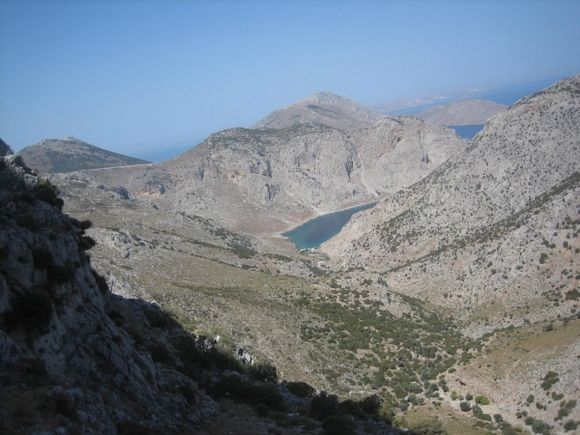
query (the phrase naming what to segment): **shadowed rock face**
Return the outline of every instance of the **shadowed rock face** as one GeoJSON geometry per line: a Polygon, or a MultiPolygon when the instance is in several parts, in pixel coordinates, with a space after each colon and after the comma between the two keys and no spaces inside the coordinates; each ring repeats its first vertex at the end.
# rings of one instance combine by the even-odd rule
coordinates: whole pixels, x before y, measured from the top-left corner
{"type": "Polygon", "coordinates": [[[286,128],[299,123],[316,123],[344,130],[358,129],[362,127],[369,126],[384,116],[349,99],[327,92],[320,92],[271,113],[254,125],[254,128],[286,128]]]}
{"type": "Polygon", "coordinates": [[[573,254],[578,245],[577,228],[578,223],[580,154],[580,76],[575,76],[522,100],[505,112],[493,117],[465,153],[454,155],[423,180],[386,198],[370,211],[362,213],[348,224],[338,236],[323,245],[323,250],[332,256],[335,265],[347,268],[359,266],[391,273],[391,281],[407,291],[439,304],[456,308],[465,316],[495,300],[505,306],[494,314],[495,322],[502,322],[503,311],[527,304],[536,306],[529,318],[551,318],[570,309],[568,302],[557,307],[545,302],[550,296],[562,301],[575,284],[574,280],[564,278],[555,270],[579,269],[578,256],[573,254]],[[540,264],[539,257],[544,250],[547,256],[540,264]],[[559,289],[552,295],[547,289],[559,289]]]}
{"type": "Polygon", "coordinates": [[[0,157],[3,156],[7,155],[12,154],[12,151],[10,147],[1,139],[0,140],[0,157]]]}
{"type": "Polygon", "coordinates": [[[49,139],[25,148],[18,153],[23,159],[27,166],[42,173],[70,172],[80,170],[122,166],[148,163],[147,161],[119,154],[93,146],[77,139],[70,137],[63,139],[49,139]]]}
{"type": "Polygon", "coordinates": [[[92,270],[85,250],[95,243],[83,233],[87,225],[60,213],[61,202],[50,184],[32,175],[17,156],[0,160],[0,371],[3,377],[3,393],[0,397],[0,433],[28,433],[32,430],[81,427],[91,433],[115,433],[120,425],[139,422],[149,427],[168,428],[169,433],[189,427],[215,412],[215,403],[199,390],[192,380],[171,367],[163,367],[154,362],[146,347],[137,347],[133,338],[116,323],[138,324],[142,340],[147,343],[150,334],[160,335],[159,347],[167,346],[172,333],[167,330],[151,330],[147,317],[163,315],[158,309],[142,301],[125,300],[109,293],[106,282],[92,270]],[[192,404],[187,403],[179,389],[191,391],[192,404]],[[17,413],[29,415],[27,421],[15,419],[17,413]]]}

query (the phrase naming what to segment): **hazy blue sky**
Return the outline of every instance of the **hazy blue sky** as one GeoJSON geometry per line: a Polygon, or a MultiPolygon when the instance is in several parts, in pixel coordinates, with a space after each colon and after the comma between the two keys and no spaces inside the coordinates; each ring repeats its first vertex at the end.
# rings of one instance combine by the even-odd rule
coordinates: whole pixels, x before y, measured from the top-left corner
{"type": "Polygon", "coordinates": [[[320,90],[329,90],[369,105],[473,87],[488,88],[580,73],[580,1],[554,1],[406,1],[402,2],[356,1],[160,1],[147,0],[113,1],[0,0],[0,137],[17,149],[45,138],[72,135],[101,147],[140,156],[202,139],[210,132],[233,126],[248,126],[273,109],[320,90]]]}

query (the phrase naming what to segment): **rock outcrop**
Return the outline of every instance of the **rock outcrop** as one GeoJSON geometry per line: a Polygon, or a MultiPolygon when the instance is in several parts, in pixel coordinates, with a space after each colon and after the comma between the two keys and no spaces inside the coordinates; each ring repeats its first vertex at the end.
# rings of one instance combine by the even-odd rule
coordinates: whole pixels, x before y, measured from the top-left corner
{"type": "Polygon", "coordinates": [[[86,252],[94,243],[83,231],[90,224],[67,217],[60,212],[62,203],[49,183],[33,176],[21,162],[19,156],[0,161],[0,370],[3,386],[0,395],[0,433],[69,433],[82,428],[83,433],[115,434],[124,427],[143,427],[162,429],[167,433],[181,432],[215,413],[216,406],[189,377],[166,365],[160,365],[150,350],[157,348],[161,352],[171,352],[168,338],[176,334],[187,340],[187,334],[171,327],[161,328],[168,319],[159,309],[141,301],[124,300],[111,294],[104,279],[92,270],[86,252]],[[121,326],[122,322],[130,330],[129,324],[136,325],[142,348],[136,344],[136,335],[132,336],[121,326]]]}
{"type": "Polygon", "coordinates": [[[0,140],[0,157],[12,154],[12,151],[10,147],[1,139],[0,140]]]}
{"type": "Polygon", "coordinates": [[[112,152],[89,144],[72,137],[66,137],[63,139],[50,139],[44,140],[37,144],[25,148],[18,152],[27,166],[42,173],[71,172],[80,170],[143,164],[148,163],[147,161],[112,152]]]}

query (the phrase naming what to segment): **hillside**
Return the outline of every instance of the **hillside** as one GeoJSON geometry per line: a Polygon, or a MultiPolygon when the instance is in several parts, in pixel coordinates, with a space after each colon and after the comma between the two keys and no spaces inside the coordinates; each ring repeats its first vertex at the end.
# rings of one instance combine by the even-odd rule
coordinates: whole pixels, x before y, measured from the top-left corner
{"type": "Polygon", "coordinates": [[[433,106],[416,113],[416,116],[428,122],[440,125],[453,126],[483,124],[491,117],[506,110],[508,106],[487,100],[471,99],[467,99],[433,106]]]}
{"type": "Polygon", "coordinates": [[[393,192],[423,178],[451,155],[465,148],[466,142],[461,140],[449,129],[433,126],[415,118],[385,117],[369,127],[347,132],[318,124],[296,124],[286,128],[274,129],[230,129],[211,135],[201,144],[174,160],[154,166],[89,171],[89,175],[100,184],[123,186],[138,198],[147,199],[160,206],[210,218],[234,230],[255,233],[268,233],[286,230],[308,218],[323,213],[371,201],[388,192],[393,192]]]}
{"type": "Polygon", "coordinates": [[[300,100],[280,109],[276,110],[255,124],[252,128],[286,128],[299,123],[315,123],[343,130],[358,129],[365,126],[369,126],[384,116],[349,99],[327,92],[318,92],[304,99],[300,100]]]}
{"type": "Polygon", "coordinates": [[[579,139],[580,77],[574,77],[523,100],[506,112],[492,118],[466,152],[454,156],[423,180],[386,198],[372,210],[351,221],[338,236],[322,247],[331,256],[333,263],[347,268],[359,266],[388,273],[390,281],[403,287],[406,292],[457,310],[460,316],[475,319],[482,329],[523,321],[524,317],[507,315],[516,312],[527,312],[529,317],[549,318],[568,311],[573,301],[566,301],[566,294],[575,288],[574,272],[578,267],[574,250],[578,248],[576,235],[580,152],[579,139]],[[547,300],[559,300],[559,304],[546,304],[547,300]],[[488,310],[490,304],[498,304],[493,310],[488,310]],[[555,271],[568,270],[564,276],[555,271]]]}
{"type": "Polygon", "coordinates": [[[41,173],[69,172],[81,170],[132,165],[148,163],[147,161],[123,155],[99,148],[74,138],[67,137],[63,139],[52,139],[44,140],[37,144],[25,148],[18,152],[23,159],[27,166],[41,173]]]}
{"type": "MultiPolygon", "coordinates": [[[[580,275],[578,227],[580,203],[580,76],[575,76],[522,100],[505,112],[493,117],[467,150],[454,156],[423,180],[386,198],[371,210],[358,215],[335,237],[321,247],[329,255],[332,267],[355,272],[356,279],[381,280],[394,290],[419,299],[452,315],[461,321],[465,335],[490,338],[477,362],[457,367],[457,376],[448,386],[461,395],[479,388],[495,405],[491,406],[512,422],[522,419],[538,433],[561,433],[575,428],[580,414],[575,401],[580,395],[578,380],[580,342],[578,335],[578,279],[580,275]],[[571,402],[554,400],[566,396],[571,402]],[[536,402],[535,410],[528,406],[536,402]]],[[[346,275],[341,283],[346,286],[355,279],[346,275]]],[[[457,395],[446,399],[457,409],[457,395]]]]}
{"type": "MultiPolygon", "coordinates": [[[[295,433],[305,427],[313,433],[331,433],[333,427],[340,426],[359,433],[400,434],[376,415],[381,402],[373,398],[345,403],[302,382],[279,383],[276,367],[260,362],[242,349],[220,344],[220,337],[194,336],[156,304],[136,298],[130,288],[139,284],[128,282],[122,290],[134,297],[126,298],[110,292],[120,284],[109,274],[108,280],[93,269],[87,251],[95,246],[95,240],[86,234],[90,221],[80,221],[62,214],[63,203],[50,183],[33,175],[17,156],[0,160],[0,371],[2,378],[0,397],[0,432],[10,434],[49,433],[125,434],[230,433],[235,430],[244,433],[295,433]]],[[[209,237],[222,238],[212,226],[200,219],[195,225],[209,237]]],[[[142,239],[136,246],[151,249],[142,239]]],[[[235,242],[226,238],[225,247],[235,242]]],[[[112,199],[105,193],[100,199],[112,199]]]]}

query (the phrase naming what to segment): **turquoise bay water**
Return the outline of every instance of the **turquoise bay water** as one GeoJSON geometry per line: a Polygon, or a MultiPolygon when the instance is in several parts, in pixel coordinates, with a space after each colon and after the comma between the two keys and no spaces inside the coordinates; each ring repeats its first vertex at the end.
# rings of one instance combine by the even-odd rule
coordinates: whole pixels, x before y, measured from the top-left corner
{"type": "Polygon", "coordinates": [[[289,238],[295,245],[299,249],[317,248],[324,242],[339,233],[343,226],[349,221],[353,214],[370,208],[378,203],[374,202],[351,208],[318,216],[291,230],[282,234],[284,236],[289,238]]]}
{"type": "Polygon", "coordinates": [[[484,124],[476,124],[474,125],[451,126],[448,126],[456,131],[458,136],[467,139],[471,139],[484,128],[484,124]]]}

